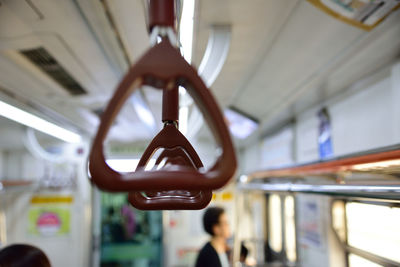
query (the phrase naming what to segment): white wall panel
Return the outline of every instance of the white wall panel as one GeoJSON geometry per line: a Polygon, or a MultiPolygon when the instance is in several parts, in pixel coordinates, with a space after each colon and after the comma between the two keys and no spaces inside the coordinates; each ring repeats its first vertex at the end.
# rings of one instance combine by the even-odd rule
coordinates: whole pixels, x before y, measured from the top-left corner
{"type": "Polygon", "coordinates": [[[293,127],[286,127],[277,133],[264,139],[261,146],[261,159],[260,166],[262,169],[275,168],[291,165],[294,163],[293,152],[293,146],[294,136],[293,127]]]}
{"type": "Polygon", "coordinates": [[[318,121],[316,113],[318,111],[314,110],[311,112],[309,112],[299,118],[296,125],[296,132],[295,136],[296,140],[296,157],[297,163],[303,163],[315,161],[319,159],[318,150],[318,121]]]}
{"type": "Polygon", "coordinates": [[[397,142],[399,142],[400,134],[400,84],[400,62],[399,62],[393,66],[391,70],[391,103],[393,115],[392,120],[394,135],[397,140],[397,142]]]}
{"type": "MultiPolygon", "coordinates": [[[[0,196],[0,210],[3,210],[6,218],[6,231],[7,245],[17,243],[26,243],[35,245],[42,249],[49,257],[53,266],[65,267],[70,266],[84,267],[89,266],[89,262],[91,249],[90,244],[91,233],[90,224],[90,191],[89,182],[86,176],[86,157],[82,155],[79,159],[76,155],[74,166],[78,168],[77,175],[77,188],[57,190],[40,189],[34,192],[28,188],[23,191],[14,192],[14,191],[7,192],[0,196]],[[32,206],[31,201],[32,196],[38,194],[47,194],[59,196],[65,194],[73,196],[73,202],[70,207],[70,232],[64,236],[54,236],[46,237],[30,234],[28,230],[29,219],[28,215],[29,211],[32,206]]],[[[30,179],[35,180],[44,177],[45,164],[51,164],[45,162],[34,157],[25,150],[16,150],[3,153],[3,157],[5,168],[5,176],[0,178],[13,179],[30,179]]]]}
{"type": "Polygon", "coordinates": [[[377,148],[394,144],[400,140],[400,136],[396,138],[394,128],[393,129],[395,114],[393,114],[392,97],[392,92],[391,88],[390,77],[389,77],[375,83],[354,95],[329,107],[332,120],[332,132],[334,155],[338,156],[371,149],[377,148]]]}
{"type": "Polygon", "coordinates": [[[372,77],[367,77],[371,82],[362,82],[365,84],[362,88],[350,89],[345,93],[300,114],[296,118],[297,122],[295,127],[296,145],[295,154],[297,159],[297,163],[305,163],[319,160],[318,149],[318,122],[317,111],[324,106],[327,106],[331,119],[332,139],[334,156],[341,156],[400,143],[400,108],[398,103],[400,99],[400,65],[399,63],[391,68],[392,71],[384,72],[376,75],[380,79],[375,79],[372,77]]]}
{"type": "Polygon", "coordinates": [[[238,160],[239,160],[239,165],[241,173],[248,173],[252,171],[259,170],[261,167],[261,156],[260,152],[261,152],[260,148],[260,144],[257,142],[247,147],[242,151],[241,156],[238,160]]]}
{"type": "Polygon", "coordinates": [[[3,177],[4,179],[4,168],[3,159],[4,161],[3,153],[4,152],[0,151],[0,181],[3,177]]]}
{"type": "Polygon", "coordinates": [[[4,157],[5,155],[4,162],[5,167],[4,172],[4,178],[9,179],[22,179],[21,174],[21,167],[22,163],[21,158],[18,152],[14,153],[13,153],[6,151],[4,157]]]}

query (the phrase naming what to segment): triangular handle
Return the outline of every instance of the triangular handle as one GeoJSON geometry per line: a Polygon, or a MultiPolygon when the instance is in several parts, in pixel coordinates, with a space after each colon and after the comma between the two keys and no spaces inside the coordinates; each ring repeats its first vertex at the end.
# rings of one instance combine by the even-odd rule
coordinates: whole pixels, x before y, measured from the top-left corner
{"type": "MultiPolygon", "coordinates": [[[[165,157],[170,158],[178,156],[184,157],[185,160],[188,160],[194,164],[187,164],[188,167],[192,165],[197,169],[204,167],[198,155],[193,147],[183,134],[178,130],[174,124],[166,124],[162,130],[156,135],[146,149],[141,158],[139,162],[136,170],[143,169],[154,153],[160,148],[165,148],[159,156],[157,160],[160,161],[165,157]]],[[[160,164],[156,161],[156,165],[160,164]]]]}
{"type": "MultiPolygon", "coordinates": [[[[102,189],[109,191],[121,191],[119,192],[154,190],[158,191],[167,190],[212,190],[222,187],[232,178],[236,171],[237,163],[232,142],[221,111],[211,94],[195,70],[182,58],[177,49],[172,46],[165,37],[161,42],[150,49],[129,71],[120,84],[102,116],[100,126],[94,140],[89,160],[89,168],[93,182],[102,189]],[[110,128],[116,116],[127,99],[137,88],[144,84],[165,90],[181,85],[186,89],[203,114],[215,138],[221,149],[221,153],[214,164],[208,171],[202,172],[182,166],[174,170],[164,170],[148,171],[140,170],[130,173],[120,173],[113,170],[106,164],[103,149],[103,143],[110,128]]],[[[165,145],[170,141],[166,140],[165,145]]]]}
{"type": "MultiPolygon", "coordinates": [[[[198,209],[202,209],[208,205],[212,198],[212,193],[210,190],[202,191],[172,190],[168,191],[147,191],[143,193],[141,192],[130,192],[128,198],[130,204],[136,208],[143,210],[164,210],[169,209],[173,210],[184,209],[189,209],[193,210],[198,209]]],[[[185,138],[187,145],[192,148],[195,158],[191,158],[189,154],[185,152],[183,148],[179,147],[169,148],[164,149],[158,157],[155,164],[155,168],[164,160],[166,160],[165,164],[180,165],[184,165],[198,169],[204,166],[197,154],[185,138]]],[[[137,168],[145,168],[149,158],[143,156],[140,161],[137,168]]],[[[157,135],[150,144],[148,148],[153,148],[152,144],[156,144],[159,139],[157,135]]],[[[149,155],[150,153],[145,152],[144,155],[149,155]]],[[[158,145],[153,146],[157,147],[158,145]]]]}
{"type": "Polygon", "coordinates": [[[150,196],[144,196],[141,192],[129,193],[128,199],[129,203],[136,208],[143,210],[190,210],[203,209],[208,205],[212,198],[212,191],[200,191],[197,195],[189,197],[174,191],[168,191],[166,194],[160,193],[156,196],[148,197],[150,196]]]}

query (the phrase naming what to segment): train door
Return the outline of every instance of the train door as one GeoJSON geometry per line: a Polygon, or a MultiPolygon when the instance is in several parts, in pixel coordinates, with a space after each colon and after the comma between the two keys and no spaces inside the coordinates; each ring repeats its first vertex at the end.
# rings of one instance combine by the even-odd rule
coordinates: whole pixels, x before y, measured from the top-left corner
{"type": "Polygon", "coordinates": [[[135,209],[128,203],[127,194],[116,194],[100,192],[100,216],[101,220],[100,229],[100,266],[105,267],[135,267],[142,266],[157,267],[161,266],[162,258],[162,215],[161,211],[143,211],[135,209]]]}

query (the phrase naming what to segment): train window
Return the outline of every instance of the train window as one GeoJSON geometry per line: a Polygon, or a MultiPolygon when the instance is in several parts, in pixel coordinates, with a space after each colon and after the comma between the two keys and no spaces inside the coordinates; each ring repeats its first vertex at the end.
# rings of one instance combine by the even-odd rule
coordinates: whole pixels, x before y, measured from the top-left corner
{"type": "Polygon", "coordinates": [[[269,243],[272,250],[278,253],[282,251],[282,215],[281,200],[280,196],[276,194],[272,194],[269,198],[269,243]]]}
{"type": "Polygon", "coordinates": [[[4,245],[6,242],[6,220],[4,212],[1,212],[0,210],[0,247],[4,245]]]}
{"type": "MultiPolygon", "coordinates": [[[[366,204],[354,202],[346,203],[347,235],[348,245],[356,248],[388,259],[396,262],[400,262],[400,231],[397,229],[400,221],[400,208],[381,205],[366,204]]],[[[363,264],[361,265],[350,265],[351,267],[358,266],[368,266],[363,264]]],[[[371,267],[376,265],[367,265],[371,267]]]]}
{"type": "Polygon", "coordinates": [[[354,254],[349,254],[349,267],[383,267],[383,266],[370,261],[364,258],[358,256],[354,254]]]}
{"type": "Polygon", "coordinates": [[[285,250],[287,258],[289,261],[294,262],[296,261],[296,243],[295,222],[295,206],[294,197],[292,196],[287,196],[286,195],[284,204],[285,206],[285,250]]]}
{"type": "Polygon", "coordinates": [[[345,202],[341,200],[338,200],[333,202],[332,207],[332,225],[339,238],[342,242],[345,242],[346,238],[346,227],[345,206],[345,202]]]}

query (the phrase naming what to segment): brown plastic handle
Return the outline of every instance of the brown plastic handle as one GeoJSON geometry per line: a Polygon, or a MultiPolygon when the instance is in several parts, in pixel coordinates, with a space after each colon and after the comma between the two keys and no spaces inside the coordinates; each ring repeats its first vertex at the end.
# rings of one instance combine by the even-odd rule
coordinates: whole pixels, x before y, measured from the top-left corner
{"type": "Polygon", "coordinates": [[[199,195],[193,196],[187,196],[183,193],[178,191],[173,190],[171,191],[167,191],[166,193],[160,192],[155,196],[144,196],[141,192],[130,193],[128,199],[129,203],[137,209],[146,210],[190,210],[203,209],[208,205],[212,198],[212,191],[200,191],[199,195]]]}
{"type": "Polygon", "coordinates": [[[175,19],[175,17],[174,0],[150,0],[149,3],[149,32],[151,32],[152,28],[155,26],[174,27],[175,19]]]}
{"type": "Polygon", "coordinates": [[[187,155],[185,151],[180,148],[176,148],[172,150],[178,152],[173,154],[175,155],[170,155],[169,153],[170,149],[165,149],[157,159],[155,163],[156,166],[160,164],[164,159],[166,160],[165,165],[194,165],[193,161],[185,155],[187,155]]]}
{"type": "MultiPolygon", "coordinates": [[[[94,183],[103,190],[119,192],[153,190],[151,191],[174,190],[212,190],[222,187],[232,178],[236,171],[237,163],[231,139],[222,114],[210,92],[198,75],[195,69],[186,62],[165,37],[161,42],[147,51],[137,63],[129,71],[120,84],[102,116],[100,126],[93,143],[89,160],[89,169],[94,183]],[[217,142],[221,148],[221,153],[214,164],[209,170],[204,172],[180,166],[172,170],[165,169],[149,171],[139,170],[129,173],[120,173],[113,170],[106,164],[103,149],[103,143],[116,116],[127,99],[137,88],[144,84],[168,90],[181,85],[186,88],[188,92],[197,104],[209,126],[217,142]]],[[[171,141],[166,139],[164,145],[171,141]]]]}
{"type": "MultiPolygon", "coordinates": [[[[202,209],[208,205],[212,198],[212,191],[207,190],[203,191],[169,190],[171,191],[147,191],[143,193],[141,192],[130,192],[128,198],[130,204],[136,208],[143,210],[168,210],[166,209],[174,210],[189,209],[193,210],[198,209],[202,209]]],[[[164,149],[157,159],[156,162],[155,167],[165,159],[166,159],[165,167],[169,164],[175,165],[174,164],[190,166],[198,169],[204,166],[202,163],[196,152],[194,150],[193,161],[190,156],[190,155],[183,150],[182,147],[176,147],[171,149],[164,149]]],[[[148,160],[145,159],[138,164],[137,168],[145,168],[148,160]]],[[[186,140],[186,141],[191,148],[190,143],[186,140]]],[[[154,138],[152,142],[153,144],[154,138]]]]}
{"type": "Polygon", "coordinates": [[[156,165],[165,157],[171,158],[171,156],[180,156],[185,157],[184,153],[188,154],[185,159],[193,162],[193,164],[188,164],[185,166],[193,166],[197,169],[204,167],[198,155],[190,143],[182,133],[176,128],[174,124],[166,124],[162,130],[156,135],[146,149],[141,158],[136,169],[136,171],[143,169],[147,164],[149,160],[156,151],[156,150],[160,148],[165,148],[159,156],[156,162],[156,165]]]}
{"type": "Polygon", "coordinates": [[[167,90],[163,90],[162,105],[162,121],[165,122],[177,122],[179,118],[179,89],[177,88],[167,90]]]}

